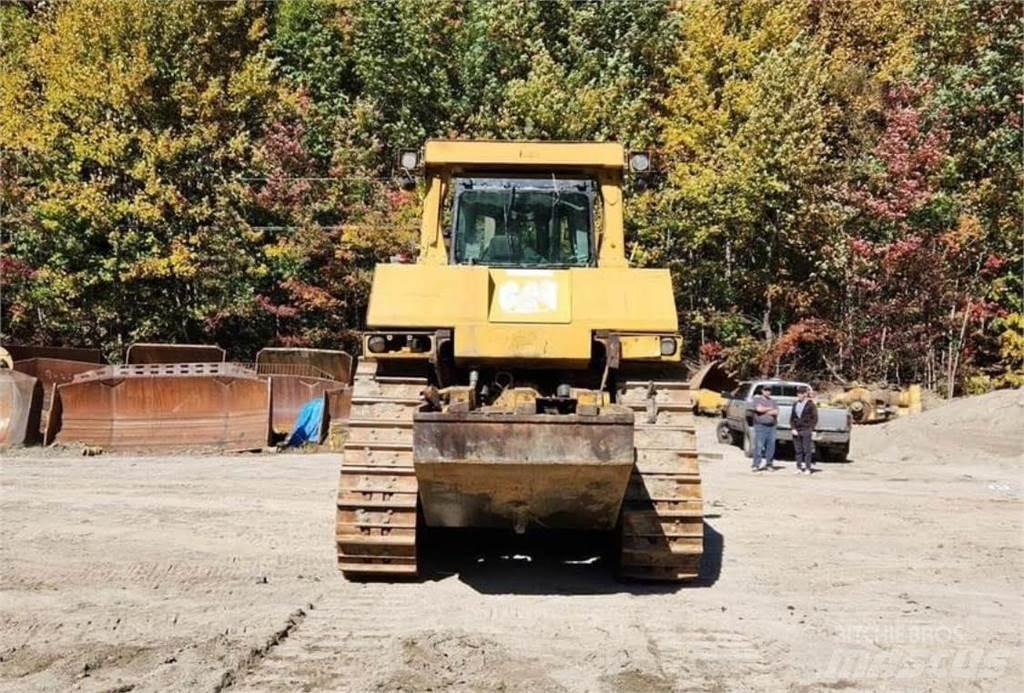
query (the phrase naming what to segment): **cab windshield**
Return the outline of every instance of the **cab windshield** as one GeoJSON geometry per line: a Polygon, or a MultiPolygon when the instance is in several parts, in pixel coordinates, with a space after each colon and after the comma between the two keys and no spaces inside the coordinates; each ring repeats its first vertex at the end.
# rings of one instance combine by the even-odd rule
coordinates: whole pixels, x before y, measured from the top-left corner
{"type": "Polygon", "coordinates": [[[452,259],[454,263],[515,267],[553,267],[588,266],[592,264],[593,202],[597,188],[595,181],[582,179],[507,177],[455,178],[452,259]]]}

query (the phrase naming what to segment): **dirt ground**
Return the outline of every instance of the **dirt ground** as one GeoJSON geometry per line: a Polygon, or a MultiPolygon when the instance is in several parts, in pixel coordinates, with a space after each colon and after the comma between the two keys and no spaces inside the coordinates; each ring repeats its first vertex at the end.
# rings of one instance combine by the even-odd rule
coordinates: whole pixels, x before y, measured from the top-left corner
{"type": "Polygon", "coordinates": [[[525,540],[479,533],[431,533],[425,540],[423,581],[393,585],[345,582],[334,570],[333,508],[338,462],[335,454],[143,457],[116,455],[82,457],[26,451],[3,458],[0,515],[0,691],[86,690],[95,691],[231,690],[244,691],[509,691],[843,690],[1024,691],[1024,504],[1024,453],[1019,435],[1024,426],[1024,396],[1019,390],[977,398],[880,427],[856,428],[852,461],[800,477],[784,459],[780,471],[752,474],[740,451],[714,443],[714,420],[700,420],[707,518],[704,580],[685,589],[615,583],[604,537],[528,536],[525,540]]]}

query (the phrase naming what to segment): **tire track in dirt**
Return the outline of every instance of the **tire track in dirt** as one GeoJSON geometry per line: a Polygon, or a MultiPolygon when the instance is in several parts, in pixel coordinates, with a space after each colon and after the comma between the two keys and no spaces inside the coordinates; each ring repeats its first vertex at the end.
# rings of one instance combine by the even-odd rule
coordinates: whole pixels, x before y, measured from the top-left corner
{"type": "Polygon", "coordinates": [[[219,693],[234,685],[240,672],[253,667],[270,654],[272,650],[289,637],[295,629],[299,627],[306,617],[308,613],[314,609],[314,605],[310,602],[305,609],[300,608],[290,614],[284,626],[270,635],[262,645],[253,648],[243,657],[236,662],[234,666],[223,672],[218,683],[213,689],[213,693],[219,693]]]}

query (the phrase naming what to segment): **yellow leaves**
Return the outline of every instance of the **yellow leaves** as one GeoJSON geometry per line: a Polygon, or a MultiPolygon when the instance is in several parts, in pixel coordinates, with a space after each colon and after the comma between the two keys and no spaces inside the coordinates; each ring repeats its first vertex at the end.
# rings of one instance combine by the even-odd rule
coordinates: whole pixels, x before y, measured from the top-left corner
{"type": "Polygon", "coordinates": [[[237,113],[243,113],[262,102],[269,99],[275,91],[271,88],[273,67],[263,54],[257,54],[246,59],[240,70],[233,73],[227,87],[227,91],[233,111],[237,113]]]}
{"type": "Polygon", "coordinates": [[[947,235],[948,240],[954,244],[961,247],[969,246],[978,241],[983,241],[987,234],[986,230],[980,219],[975,214],[965,213],[958,216],[956,228],[950,231],[947,235]]]}
{"type": "Polygon", "coordinates": [[[176,240],[171,244],[169,255],[162,257],[145,257],[130,264],[120,273],[122,281],[172,278],[184,280],[196,277],[201,269],[202,261],[198,254],[181,240],[176,240]]]}
{"type": "Polygon", "coordinates": [[[305,255],[302,247],[296,244],[292,243],[287,239],[283,239],[276,244],[264,246],[264,254],[267,259],[279,263],[299,263],[304,259],[305,255]]]}
{"type": "Polygon", "coordinates": [[[1011,313],[999,320],[999,327],[1003,330],[999,337],[999,343],[1000,355],[1009,368],[1016,369],[1024,368],[1024,316],[1020,313],[1011,313]]]}

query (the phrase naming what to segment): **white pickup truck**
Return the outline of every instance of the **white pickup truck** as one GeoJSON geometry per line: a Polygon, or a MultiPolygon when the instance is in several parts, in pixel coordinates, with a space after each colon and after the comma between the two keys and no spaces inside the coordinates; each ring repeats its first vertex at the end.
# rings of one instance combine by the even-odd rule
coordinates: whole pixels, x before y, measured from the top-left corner
{"type": "MultiPolygon", "coordinates": [[[[785,444],[792,444],[792,433],[789,423],[792,405],[796,402],[797,389],[802,386],[808,387],[807,383],[772,379],[743,381],[732,393],[723,393],[727,400],[717,431],[718,440],[724,443],[742,446],[748,457],[753,457],[753,399],[760,391],[762,386],[770,386],[773,398],[779,405],[776,440],[785,444]]],[[[852,422],[848,409],[818,404],[818,424],[813,435],[817,458],[824,461],[845,462],[849,452],[852,422]]]]}

